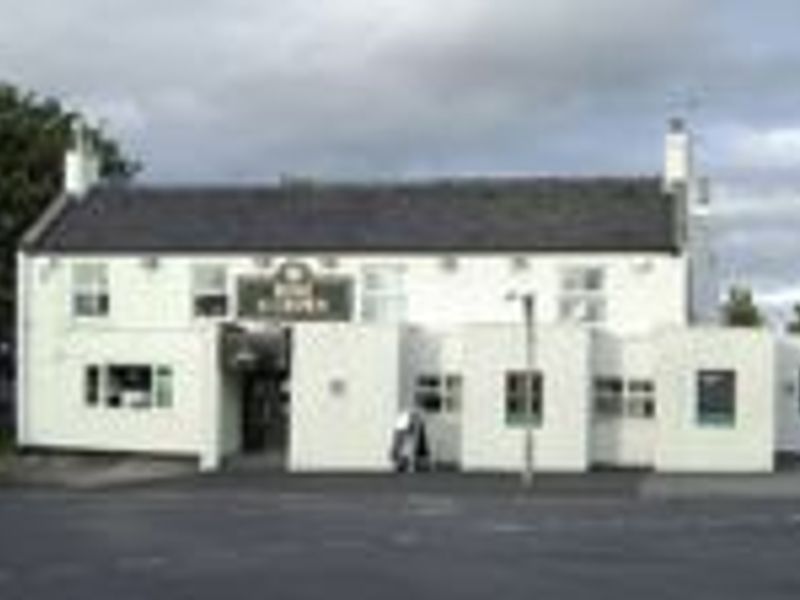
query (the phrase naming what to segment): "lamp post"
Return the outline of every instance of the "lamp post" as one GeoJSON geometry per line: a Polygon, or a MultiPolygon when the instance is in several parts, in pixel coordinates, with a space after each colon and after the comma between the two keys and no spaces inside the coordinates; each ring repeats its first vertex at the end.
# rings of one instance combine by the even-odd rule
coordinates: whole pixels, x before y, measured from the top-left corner
{"type": "Polygon", "coordinates": [[[524,441],[524,467],[522,473],[522,485],[526,488],[532,487],[534,471],[534,416],[533,406],[536,358],[535,353],[535,320],[536,298],[535,294],[531,292],[518,293],[512,292],[507,295],[507,301],[521,301],[525,334],[525,363],[524,392],[523,396],[525,404],[524,416],[525,420],[524,441]]]}

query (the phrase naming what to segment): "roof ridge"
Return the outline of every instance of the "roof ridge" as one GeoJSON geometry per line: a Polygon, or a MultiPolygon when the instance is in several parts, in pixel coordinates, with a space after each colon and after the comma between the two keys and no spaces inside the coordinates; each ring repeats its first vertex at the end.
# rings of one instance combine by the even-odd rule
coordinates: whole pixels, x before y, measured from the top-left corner
{"type": "Polygon", "coordinates": [[[661,177],[656,174],[580,174],[576,175],[558,174],[532,174],[528,175],[500,175],[446,176],[441,177],[357,180],[317,179],[313,178],[282,181],[266,181],[261,183],[211,182],[113,182],[98,186],[97,191],[137,191],[158,193],[167,192],[173,193],[188,192],[216,192],[243,193],[290,189],[396,189],[453,187],[474,185],[479,186],[491,185],[508,186],[531,184],[611,184],[660,183],[661,177]]]}

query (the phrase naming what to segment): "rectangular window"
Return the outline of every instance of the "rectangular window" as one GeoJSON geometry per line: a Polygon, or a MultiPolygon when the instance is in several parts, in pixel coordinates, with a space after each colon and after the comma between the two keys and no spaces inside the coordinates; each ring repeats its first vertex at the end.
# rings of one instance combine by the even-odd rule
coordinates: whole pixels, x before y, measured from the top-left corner
{"type": "Polygon", "coordinates": [[[604,286],[605,273],[603,269],[599,267],[590,267],[578,266],[564,269],[562,273],[562,289],[566,292],[599,292],[603,290],[604,286]]]}
{"type": "Polygon", "coordinates": [[[362,284],[361,321],[369,323],[394,323],[401,322],[405,316],[404,270],[400,265],[390,265],[388,266],[378,266],[365,268],[362,273],[362,284]]]}
{"type": "Polygon", "coordinates": [[[736,418],[736,375],[734,370],[705,370],[698,373],[697,386],[697,421],[701,425],[734,427],[736,418]]]}
{"type": "Polygon", "coordinates": [[[650,419],[655,417],[655,386],[653,380],[643,379],[630,379],[626,381],[620,376],[599,376],[594,378],[594,414],[597,419],[628,417],[640,419],[650,419]]]}
{"type": "Polygon", "coordinates": [[[652,380],[644,379],[630,379],[627,384],[628,390],[631,393],[652,394],[654,391],[654,384],[652,380]]]}
{"type": "Polygon", "coordinates": [[[540,426],[543,421],[543,376],[541,372],[521,371],[511,371],[506,373],[505,384],[505,417],[507,425],[525,425],[530,423],[535,426],[540,426]]]}
{"type": "Polygon", "coordinates": [[[462,380],[460,375],[450,373],[442,375],[434,374],[424,374],[417,377],[415,383],[414,401],[417,408],[431,414],[446,413],[452,414],[458,412],[461,406],[462,380]]]}
{"type": "Polygon", "coordinates": [[[627,384],[628,396],[626,406],[626,413],[628,417],[643,419],[651,419],[655,417],[656,408],[655,391],[655,385],[653,381],[649,379],[630,379],[627,384]]]}
{"type": "Polygon", "coordinates": [[[160,408],[171,408],[173,400],[173,379],[172,368],[165,366],[159,366],[156,368],[155,389],[155,405],[160,408]]]}
{"type": "Polygon", "coordinates": [[[94,264],[85,263],[72,265],[72,314],[77,317],[103,317],[108,315],[110,307],[108,273],[107,266],[103,264],[94,264]]]}
{"type": "Polygon", "coordinates": [[[641,419],[651,419],[655,417],[655,401],[651,398],[644,398],[636,397],[634,398],[630,398],[627,403],[627,414],[629,417],[641,419]]]}
{"type": "Polygon", "coordinates": [[[86,404],[90,406],[97,406],[100,402],[100,368],[96,366],[88,366],[85,372],[85,396],[86,404]]]}
{"type": "Polygon", "coordinates": [[[192,272],[192,291],[193,313],[195,317],[225,317],[228,313],[227,271],[224,265],[194,265],[192,272]]]}
{"type": "Polygon", "coordinates": [[[85,370],[85,397],[87,405],[116,409],[133,409],[168,408],[172,406],[173,398],[173,378],[172,369],[166,366],[134,365],[88,365],[85,370]]]}
{"type": "Polygon", "coordinates": [[[622,378],[611,376],[599,376],[594,379],[594,413],[596,417],[602,418],[621,417],[623,410],[623,390],[624,386],[622,378]]]}
{"type": "Polygon", "coordinates": [[[561,293],[559,301],[559,317],[561,321],[575,323],[595,323],[606,320],[605,271],[599,267],[570,267],[563,270],[561,274],[561,293]]]}
{"type": "Polygon", "coordinates": [[[148,366],[129,365],[121,366],[115,366],[107,367],[107,406],[114,408],[149,408],[152,404],[152,369],[148,366]]]}

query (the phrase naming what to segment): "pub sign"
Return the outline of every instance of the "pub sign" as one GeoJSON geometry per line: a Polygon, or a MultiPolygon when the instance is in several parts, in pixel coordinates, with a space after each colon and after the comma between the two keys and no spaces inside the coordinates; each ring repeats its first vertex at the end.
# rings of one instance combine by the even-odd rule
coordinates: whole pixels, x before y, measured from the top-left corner
{"type": "Polygon", "coordinates": [[[257,276],[244,276],[238,280],[238,313],[240,318],[262,320],[293,321],[350,321],[352,316],[353,294],[352,278],[344,276],[315,275],[309,265],[301,262],[289,261],[281,265],[273,277],[257,276]]]}

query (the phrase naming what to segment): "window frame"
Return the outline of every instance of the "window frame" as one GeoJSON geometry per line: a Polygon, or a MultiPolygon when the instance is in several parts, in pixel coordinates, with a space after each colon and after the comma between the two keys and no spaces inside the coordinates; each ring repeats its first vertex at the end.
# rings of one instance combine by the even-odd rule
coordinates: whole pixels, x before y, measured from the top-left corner
{"type": "Polygon", "coordinates": [[[569,265],[561,267],[559,277],[558,318],[560,322],[588,324],[597,324],[605,322],[608,317],[607,283],[608,277],[608,268],[602,265],[590,265],[569,265]]]}
{"type": "Polygon", "coordinates": [[[83,393],[84,405],[91,410],[110,410],[115,411],[127,409],[136,412],[150,410],[168,409],[174,407],[175,391],[173,366],[165,364],[123,363],[95,363],[83,365],[83,393]],[[119,383],[125,378],[120,374],[113,375],[113,370],[122,370],[124,369],[146,371],[147,388],[145,396],[136,401],[131,401],[130,392],[138,391],[119,383]],[[129,394],[127,399],[125,393],[129,394]]]}
{"type": "Polygon", "coordinates": [[[228,268],[226,264],[212,263],[197,263],[192,265],[190,286],[191,308],[192,318],[202,320],[226,319],[231,311],[231,299],[228,268]],[[210,306],[215,306],[214,302],[220,303],[221,308],[208,310],[207,307],[201,310],[204,302],[210,302],[210,306]],[[221,279],[214,283],[209,283],[221,275],[221,279]]]}
{"type": "Polygon", "coordinates": [[[701,427],[724,428],[736,428],[738,417],[737,371],[733,369],[701,369],[696,372],[695,385],[695,423],[701,427]],[[725,382],[725,390],[731,395],[724,401],[731,405],[724,411],[718,409],[708,410],[710,404],[719,403],[719,399],[709,399],[703,397],[708,388],[704,388],[704,378],[723,377],[725,382]]]}
{"type": "Polygon", "coordinates": [[[361,270],[359,285],[360,290],[358,313],[359,321],[363,323],[380,324],[402,323],[406,317],[407,301],[405,276],[406,268],[400,264],[376,264],[374,265],[364,265],[361,270]]]}
{"type": "Polygon", "coordinates": [[[111,308],[109,265],[105,263],[97,262],[78,262],[72,264],[70,271],[70,311],[73,318],[78,319],[101,319],[109,316],[111,308]]]}
{"type": "Polygon", "coordinates": [[[613,375],[596,375],[592,381],[593,403],[593,414],[596,419],[600,420],[615,419],[620,418],[624,415],[625,399],[624,394],[625,384],[623,376],[613,375]]]}
{"type": "Polygon", "coordinates": [[[531,426],[538,429],[545,424],[545,380],[543,371],[539,369],[510,369],[505,371],[503,379],[503,390],[504,422],[507,427],[524,427],[531,426]],[[521,405],[524,410],[520,411],[510,411],[511,404],[521,405]],[[513,384],[512,382],[522,380],[521,389],[519,383],[513,384]],[[531,386],[526,393],[525,388],[529,385],[531,386]],[[530,399],[530,405],[527,404],[526,399],[530,399]]]}
{"type": "Polygon", "coordinates": [[[416,408],[430,415],[454,415],[461,412],[463,399],[463,376],[458,373],[448,371],[444,372],[420,372],[415,375],[413,387],[413,403],[416,408]],[[430,405],[426,404],[427,400],[421,400],[421,398],[434,399],[430,405]]]}

